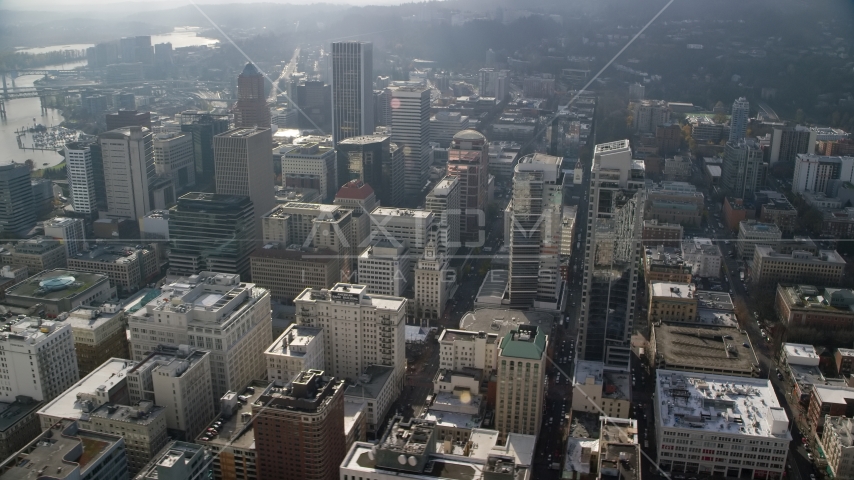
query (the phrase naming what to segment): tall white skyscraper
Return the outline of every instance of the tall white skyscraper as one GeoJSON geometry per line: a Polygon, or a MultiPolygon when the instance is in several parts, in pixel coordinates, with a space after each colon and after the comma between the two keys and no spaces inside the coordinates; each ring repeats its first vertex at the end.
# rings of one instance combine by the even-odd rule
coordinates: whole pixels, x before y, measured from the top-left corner
{"type": "Polygon", "coordinates": [[[747,129],[749,114],[749,103],[745,97],[740,97],[733,102],[731,114],[729,142],[737,142],[745,138],[747,129]]]}
{"type": "Polygon", "coordinates": [[[67,174],[74,210],[79,213],[90,214],[97,211],[97,206],[95,188],[95,174],[93,170],[92,155],[91,149],[88,143],[74,142],[65,145],[65,157],[67,169],[67,174]]]}
{"type": "Polygon", "coordinates": [[[256,214],[256,238],[261,238],[261,214],[275,208],[275,178],[272,165],[272,132],[270,128],[251,127],[253,128],[236,128],[214,136],[214,154],[216,194],[247,196],[252,200],[256,214]]]}
{"type": "Polygon", "coordinates": [[[112,218],[124,218],[137,220],[153,209],[150,191],[155,174],[151,133],[146,127],[129,126],[102,133],[99,137],[102,153],[108,210],[107,215],[112,218]]]}
{"type": "Polygon", "coordinates": [[[372,44],[368,42],[346,41],[346,42],[332,42],[332,98],[333,120],[333,141],[336,146],[341,140],[356,136],[373,134],[374,126],[372,44]]]}
{"type": "Polygon", "coordinates": [[[428,181],[430,154],[428,146],[430,139],[430,123],[429,119],[430,99],[430,89],[419,86],[392,87],[392,141],[396,143],[403,149],[405,184],[405,197],[409,200],[420,200],[420,195],[426,186],[428,181]]]}
{"type": "Polygon", "coordinates": [[[641,249],[641,235],[644,199],[644,166],[642,161],[633,160],[628,139],[595,146],[590,182],[589,210],[583,277],[583,292],[578,339],[578,357],[585,360],[598,361],[621,368],[628,368],[631,353],[629,343],[637,300],[636,295],[641,249]]]}

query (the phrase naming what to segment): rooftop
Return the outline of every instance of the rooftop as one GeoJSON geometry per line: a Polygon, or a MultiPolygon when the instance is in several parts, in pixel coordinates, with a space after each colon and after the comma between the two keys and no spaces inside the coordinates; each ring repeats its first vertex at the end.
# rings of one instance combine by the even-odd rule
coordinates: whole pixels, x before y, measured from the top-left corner
{"type": "Polygon", "coordinates": [[[77,422],[73,420],[62,420],[50,429],[43,432],[26,447],[16,454],[6,459],[0,467],[0,480],[20,480],[40,478],[83,478],[89,467],[99,462],[102,456],[116,444],[123,443],[123,437],[79,429],[77,422]]]}
{"type": "Polygon", "coordinates": [[[486,308],[482,308],[477,310],[468,312],[461,318],[459,329],[475,332],[481,331],[498,335],[501,339],[510,331],[517,328],[521,325],[534,325],[546,333],[551,331],[556,319],[552,314],[542,312],[486,308]]]}
{"type": "Polygon", "coordinates": [[[791,441],[792,437],[789,428],[789,420],[784,409],[780,406],[770,380],[697,373],[690,373],[659,369],[656,378],[656,411],[659,428],[674,428],[726,433],[791,441]]]}
{"type": "Polygon", "coordinates": [[[780,295],[792,309],[809,309],[824,310],[835,313],[849,315],[854,314],[854,290],[822,287],[818,287],[810,285],[781,285],[778,286],[778,291],[780,295]]]}
{"type": "Polygon", "coordinates": [[[215,137],[236,138],[244,138],[251,137],[266,131],[270,131],[270,128],[259,127],[255,127],[247,128],[239,127],[241,128],[235,128],[219,134],[215,137]]]}
{"type": "Polygon", "coordinates": [[[406,298],[392,296],[367,294],[365,285],[337,283],[330,289],[311,289],[307,288],[294,299],[294,302],[300,301],[319,302],[326,302],[354,304],[386,310],[398,311],[403,308],[407,300],[406,298]]]}
{"type": "Polygon", "coordinates": [[[422,419],[433,422],[438,426],[442,427],[464,429],[480,428],[483,419],[478,415],[438,410],[434,408],[428,408],[421,416],[422,419]]]}
{"type": "Polygon", "coordinates": [[[681,283],[663,282],[651,282],[651,294],[653,298],[689,299],[695,299],[695,287],[692,283],[685,284],[681,283]]]}
{"type": "Polygon", "coordinates": [[[95,392],[104,392],[108,393],[126,383],[126,374],[136,365],[135,361],[117,358],[111,358],[52,400],[39,410],[39,414],[57,418],[69,418],[76,419],[94,410],[97,406],[92,401],[90,397],[94,396],[95,392]]]}
{"type": "Polygon", "coordinates": [[[98,247],[87,252],[80,252],[67,260],[88,261],[103,263],[113,263],[118,265],[125,264],[129,264],[136,261],[138,253],[148,249],[130,246],[110,245],[99,245],[98,247]]]}
{"type": "Polygon", "coordinates": [[[314,414],[320,412],[322,407],[329,404],[337,391],[344,386],[344,381],[331,376],[326,376],[322,370],[309,369],[301,371],[292,381],[283,387],[275,382],[269,386],[255,402],[253,406],[295,412],[300,412],[304,414],[314,414]]]}
{"type": "Polygon", "coordinates": [[[375,365],[369,365],[365,370],[356,383],[348,386],[345,391],[345,397],[350,397],[353,399],[377,399],[387,384],[390,380],[395,368],[391,366],[375,365]]]}
{"type": "MultiPolygon", "coordinates": [[[[204,432],[195,439],[196,443],[203,445],[214,445],[220,447],[231,445],[239,449],[246,450],[255,448],[255,442],[253,424],[247,420],[252,418],[251,407],[271,384],[263,381],[253,381],[243,393],[248,399],[244,402],[236,402],[236,410],[232,413],[227,415],[222,413],[206,428],[211,428],[215,422],[220,421],[222,426],[218,427],[219,435],[212,437],[206,436],[204,432]],[[210,440],[201,440],[202,436],[210,440]]],[[[234,395],[233,391],[225,395],[234,395]]]]}
{"type": "Polygon", "coordinates": [[[699,324],[686,324],[682,322],[663,322],[653,325],[655,340],[656,362],[663,361],[667,368],[675,370],[714,369],[733,372],[740,371],[758,375],[759,364],[748,335],[734,326],[699,324]]]}
{"type": "Polygon", "coordinates": [[[754,220],[742,220],[739,225],[739,233],[744,233],[748,235],[753,234],[760,235],[764,237],[776,235],[777,238],[780,238],[782,234],[779,228],[776,224],[758,222],[754,220]]]}
{"type": "Polygon", "coordinates": [[[501,342],[499,349],[499,357],[531,359],[536,360],[542,359],[545,354],[546,342],[546,335],[541,329],[536,326],[528,325],[521,325],[516,329],[512,330],[506,334],[501,342]]]}
{"type": "Polygon", "coordinates": [[[290,357],[305,357],[307,346],[320,336],[322,329],[314,327],[303,326],[295,324],[291,324],[285,330],[266,350],[265,353],[290,357]]]}
{"type": "Polygon", "coordinates": [[[28,279],[9,288],[6,292],[7,297],[14,297],[33,298],[56,301],[66,298],[73,298],[84,293],[93,286],[109,282],[108,277],[100,274],[79,272],[61,269],[44,271],[28,278],[28,279]]]}
{"type": "Polygon", "coordinates": [[[383,142],[390,137],[386,135],[364,135],[362,136],[358,136],[350,137],[346,139],[339,141],[338,144],[353,145],[362,145],[383,142]]]}
{"type": "Polygon", "coordinates": [[[730,294],[724,292],[701,290],[696,290],[695,295],[699,303],[699,307],[716,310],[733,311],[734,309],[733,302],[730,294]]]}
{"type": "Polygon", "coordinates": [[[351,180],[343,185],[338,191],[335,196],[337,198],[344,198],[360,200],[365,200],[372,194],[374,194],[374,190],[369,184],[356,180],[351,180]]]}
{"type": "Polygon", "coordinates": [[[838,253],[834,250],[819,250],[818,256],[804,250],[795,250],[790,253],[779,253],[774,250],[774,247],[766,245],[756,245],[755,255],[760,258],[777,259],[783,259],[790,260],[794,262],[809,263],[818,263],[837,264],[844,267],[846,263],[845,259],[838,253]]]}

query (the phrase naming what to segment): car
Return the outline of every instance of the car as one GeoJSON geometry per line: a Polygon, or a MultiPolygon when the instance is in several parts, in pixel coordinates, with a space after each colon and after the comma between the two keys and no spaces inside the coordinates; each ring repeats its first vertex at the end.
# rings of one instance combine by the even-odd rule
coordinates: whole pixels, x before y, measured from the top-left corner
{"type": "Polygon", "coordinates": [[[782,381],[783,380],[783,376],[782,373],[778,372],[777,375],[778,380],[782,381]]]}
{"type": "MultiPolygon", "coordinates": [[[[813,460],[813,456],[811,452],[807,452],[807,458],[811,461],[813,460]]],[[[814,479],[815,478],[814,475],[812,475],[810,476],[814,479]]]]}
{"type": "Polygon", "coordinates": [[[209,441],[210,439],[209,437],[205,436],[200,438],[201,441],[209,441]]]}
{"type": "Polygon", "coordinates": [[[811,473],[810,476],[810,480],[816,480],[816,478],[815,474],[811,473]]]}

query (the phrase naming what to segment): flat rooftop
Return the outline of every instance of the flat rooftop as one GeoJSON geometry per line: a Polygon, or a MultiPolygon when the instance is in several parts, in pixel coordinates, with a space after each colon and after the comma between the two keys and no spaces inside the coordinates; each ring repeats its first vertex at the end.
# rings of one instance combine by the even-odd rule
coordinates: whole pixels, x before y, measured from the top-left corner
{"type": "Polygon", "coordinates": [[[291,324],[285,330],[265,351],[266,354],[280,355],[287,357],[296,357],[301,358],[306,355],[306,348],[309,344],[320,336],[322,332],[322,328],[303,326],[291,324]]]}
{"type": "Polygon", "coordinates": [[[694,293],[698,301],[699,308],[705,308],[714,310],[733,311],[734,309],[732,298],[729,293],[707,290],[698,290],[694,293]]]}
{"type": "Polygon", "coordinates": [[[409,217],[421,219],[426,218],[434,214],[430,210],[411,209],[392,207],[376,207],[371,213],[371,215],[379,215],[403,217],[409,217]]]}
{"type": "Polygon", "coordinates": [[[86,413],[84,403],[78,398],[78,394],[93,394],[102,386],[108,392],[119,383],[126,381],[126,375],[137,363],[131,360],[116,358],[111,358],[61,394],[46,404],[38,413],[52,417],[77,419],[86,413]]]}
{"type": "Polygon", "coordinates": [[[76,420],[62,420],[58,425],[44,432],[19,453],[8,458],[0,467],[0,480],[29,480],[39,478],[78,478],[85,472],[88,466],[99,461],[101,457],[117,443],[122,441],[123,437],[79,429],[76,420]],[[37,475],[43,471],[45,476],[37,475]],[[76,473],[78,464],[80,473],[76,473]]]}
{"type": "Polygon", "coordinates": [[[672,428],[725,433],[790,441],[789,420],[784,409],[780,406],[770,380],[698,373],[678,372],[659,368],[656,379],[656,411],[659,428],[672,428]]]}
{"type": "Polygon", "coordinates": [[[508,270],[491,270],[485,276],[477,295],[477,302],[483,303],[484,302],[499,304],[504,296],[509,282],[509,274],[508,270]]]}
{"type": "Polygon", "coordinates": [[[435,422],[437,426],[442,427],[462,429],[467,429],[480,428],[483,419],[478,415],[444,411],[429,408],[421,417],[422,419],[435,422]]]}
{"type": "Polygon", "coordinates": [[[306,289],[294,298],[294,302],[300,301],[342,303],[352,305],[356,304],[380,309],[396,311],[404,308],[407,298],[384,295],[367,294],[365,285],[337,283],[330,289],[306,289]]]}
{"type": "Polygon", "coordinates": [[[7,289],[6,293],[7,297],[24,297],[55,301],[67,298],[72,298],[83,293],[96,284],[110,282],[107,276],[95,273],[87,273],[61,269],[55,269],[39,273],[7,289]]]}
{"type": "Polygon", "coordinates": [[[95,330],[123,315],[124,310],[114,306],[108,306],[106,305],[101,308],[85,306],[79,306],[70,312],[68,316],[63,319],[62,322],[71,325],[73,329],[80,329],[95,330]]]}
{"type": "Polygon", "coordinates": [[[791,362],[794,360],[799,361],[805,361],[812,363],[818,364],[820,360],[815,348],[813,345],[792,343],[784,343],[783,348],[785,351],[787,359],[791,362]]]}
{"type": "Polygon", "coordinates": [[[758,373],[759,363],[747,333],[735,327],[703,324],[686,324],[682,322],[664,322],[654,326],[656,356],[661,357],[668,369],[681,370],[699,369],[704,370],[719,369],[730,372],[741,371],[747,373],[758,373]]]}
{"type": "Polygon", "coordinates": [[[254,381],[249,385],[255,392],[247,390],[240,394],[248,396],[248,400],[237,404],[238,408],[236,412],[228,418],[220,415],[205,428],[211,428],[216,421],[222,422],[218,435],[207,440],[200,440],[207,435],[203,432],[196,437],[195,443],[202,445],[210,445],[222,448],[228,445],[244,450],[255,449],[254,431],[252,422],[247,423],[244,414],[251,414],[252,406],[271,384],[261,381],[254,381]]]}
{"type": "Polygon", "coordinates": [[[391,366],[375,365],[371,365],[366,368],[364,373],[359,377],[359,385],[349,385],[344,393],[345,397],[349,397],[352,399],[358,399],[362,398],[369,399],[377,399],[390,380],[395,368],[391,366]]]}
{"type": "Polygon", "coordinates": [[[653,282],[651,285],[651,294],[653,298],[689,299],[694,299],[694,285],[689,283],[689,284],[666,282],[653,282]]]}
{"type": "Polygon", "coordinates": [[[521,325],[535,325],[546,334],[550,333],[554,324],[557,320],[553,314],[541,312],[490,308],[484,308],[468,312],[461,317],[459,329],[475,332],[483,331],[489,334],[495,334],[502,338],[510,331],[516,329],[521,325]]]}

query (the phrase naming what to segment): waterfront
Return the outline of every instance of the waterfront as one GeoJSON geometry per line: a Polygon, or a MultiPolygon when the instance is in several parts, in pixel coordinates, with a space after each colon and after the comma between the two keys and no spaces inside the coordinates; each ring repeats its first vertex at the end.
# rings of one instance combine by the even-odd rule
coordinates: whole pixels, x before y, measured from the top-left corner
{"type": "MultiPolygon", "coordinates": [[[[25,150],[19,149],[15,131],[32,127],[40,123],[49,129],[59,125],[64,119],[58,109],[48,109],[46,114],[42,115],[39,98],[26,98],[5,101],[8,119],[0,122],[0,164],[7,164],[13,161],[21,163],[31,158],[37,168],[45,168],[59,164],[64,159],[59,153],[48,150],[25,150]]],[[[218,40],[196,36],[197,27],[178,27],[171,33],[160,35],[152,35],[152,44],[171,42],[174,48],[217,44],[218,40]]],[[[44,53],[53,51],[85,49],[92,44],[67,44],[23,49],[18,52],[33,53],[44,53]]],[[[83,60],[64,64],[38,67],[42,69],[68,70],[87,66],[87,62],[83,60]]],[[[15,87],[30,87],[42,76],[34,75],[26,75],[15,78],[15,87]]]]}

